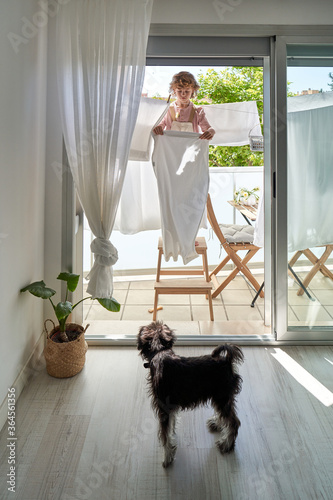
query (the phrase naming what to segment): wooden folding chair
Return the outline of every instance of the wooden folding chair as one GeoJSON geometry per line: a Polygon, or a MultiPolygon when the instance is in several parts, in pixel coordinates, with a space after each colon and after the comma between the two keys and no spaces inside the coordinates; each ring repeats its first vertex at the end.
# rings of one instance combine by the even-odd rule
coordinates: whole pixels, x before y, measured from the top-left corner
{"type": "Polygon", "coordinates": [[[226,287],[239,272],[243,273],[248,280],[259,293],[260,297],[264,297],[264,293],[262,288],[249,269],[247,265],[250,260],[257,252],[261,248],[253,245],[253,226],[247,225],[243,225],[219,224],[216,218],[213,208],[210,196],[208,194],[207,203],[207,216],[213,230],[220,242],[227,255],[217,267],[210,274],[210,278],[214,285],[215,289],[212,295],[213,299],[226,287]],[[230,259],[235,264],[235,268],[221,284],[217,281],[217,274],[222,270],[230,259]],[[241,250],[247,250],[245,257],[241,259],[237,252],[241,250]]]}
{"type": "Polygon", "coordinates": [[[289,266],[292,268],[303,253],[313,265],[312,269],[308,273],[302,282],[303,286],[302,288],[301,286],[297,292],[297,296],[303,295],[304,292],[317,272],[320,271],[323,275],[332,279],[333,281],[333,275],[331,271],[325,266],[325,263],[331,254],[333,250],[333,245],[323,245],[324,249],[322,254],[318,259],[310,249],[306,249],[297,251],[289,262],[289,266]]]}

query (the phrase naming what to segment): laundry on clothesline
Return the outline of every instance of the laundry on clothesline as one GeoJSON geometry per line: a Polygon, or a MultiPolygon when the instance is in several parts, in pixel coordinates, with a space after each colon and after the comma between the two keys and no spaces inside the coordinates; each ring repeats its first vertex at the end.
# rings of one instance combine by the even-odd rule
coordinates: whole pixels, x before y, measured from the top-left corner
{"type": "Polygon", "coordinates": [[[333,244],[333,226],[330,208],[332,203],[333,181],[333,161],[332,132],[329,124],[333,123],[333,92],[320,92],[322,93],[290,97],[288,98],[287,107],[288,171],[288,251],[293,252],[318,246],[333,244]]]}
{"type": "Polygon", "coordinates": [[[176,261],[180,255],[185,265],[198,256],[195,247],[195,241],[205,210],[209,184],[208,155],[208,141],[199,139],[200,134],[188,132],[165,131],[163,135],[154,135],[154,147],[152,161],[157,181],[161,211],[161,221],[164,257],[167,262],[171,257],[176,261]]]}
{"type": "Polygon", "coordinates": [[[255,222],[254,231],[254,237],[253,244],[259,247],[264,247],[264,194],[262,191],[259,201],[258,207],[257,218],[255,222]]]}
{"type": "Polygon", "coordinates": [[[119,230],[122,234],[131,235],[144,231],[157,230],[161,229],[161,223],[159,197],[156,178],[151,161],[148,162],[130,161],[128,163],[114,226],[114,230],[119,230]]]}
{"type": "MultiPolygon", "coordinates": [[[[152,169],[151,156],[153,147],[152,130],[163,118],[170,104],[163,100],[142,97],[131,145],[131,149],[128,163],[114,228],[124,234],[133,234],[148,230],[156,230],[161,228],[160,206],[159,202],[156,178],[152,169]]],[[[207,105],[203,106],[208,120],[216,132],[212,141],[201,141],[207,144],[237,146],[249,143],[249,135],[261,135],[260,121],[256,101],[251,101],[243,102],[207,105]]]]}
{"type": "Polygon", "coordinates": [[[137,120],[132,138],[129,156],[129,160],[140,161],[146,161],[150,160],[152,148],[152,129],[160,123],[169,108],[169,104],[163,100],[141,97],[137,120]]]}
{"type": "Polygon", "coordinates": [[[262,136],[260,121],[256,101],[245,101],[230,103],[203,105],[207,120],[215,130],[215,135],[209,143],[218,146],[240,146],[250,144],[249,136],[262,136]]]}
{"type": "MultiPolygon", "coordinates": [[[[256,101],[241,102],[218,104],[205,105],[201,106],[204,110],[208,121],[215,130],[215,134],[213,138],[209,143],[213,145],[228,146],[240,146],[250,144],[249,136],[262,136],[259,116],[256,101]]],[[[141,100],[136,124],[132,140],[129,158],[130,160],[145,161],[149,161],[151,155],[152,145],[152,129],[162,120],[168,109],[169,105],[166,101],[155,99],[142,97],[141,100]]]]}

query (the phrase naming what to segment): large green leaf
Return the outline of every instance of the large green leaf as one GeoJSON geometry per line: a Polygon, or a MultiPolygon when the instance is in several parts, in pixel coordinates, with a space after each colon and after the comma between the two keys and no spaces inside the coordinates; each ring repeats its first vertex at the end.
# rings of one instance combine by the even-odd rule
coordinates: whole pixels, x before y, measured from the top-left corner
{"type": "Polygon", "coordinates": [[[72,311],[72,305],[70,302],[66,301],[67,302],[59,302],[55,307],[55,313],[59,322],[63,319],[68,317],[69,315],[72,311]]]}
{"type": "Polygon", "coordinates": [[[38,282],[34,282],[20,290],[22,292],[28,291],[33,295],[40,298],[44,299],[48,299],[53,296],[56,292],[56,291],[50,288],[46,287],[45,282],[43,281],[36,281],[38,282]]]}
{"type": "Polygon", "coordinates": [[[78,284],[80,276],[79,275],[67,272],[61,272],[57,278],[58,279],[67,282],[67,287],[70,292],[74,292],[78,284]]]}
{"type": "Polygon", "coordinates": [[[113,298],[109,299],[103,298],[97,298],[98,302],[106,309],[111,312],[118,312],[120,309],[120,304],[113,298]]]}

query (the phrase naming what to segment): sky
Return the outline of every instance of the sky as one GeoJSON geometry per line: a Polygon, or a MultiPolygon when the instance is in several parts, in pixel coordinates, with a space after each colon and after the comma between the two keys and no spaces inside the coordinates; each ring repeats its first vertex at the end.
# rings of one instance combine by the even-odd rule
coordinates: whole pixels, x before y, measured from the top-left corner
{"type": "MultiPolygon", "coordinates": [[[[298,67],[288,67],[287,79],[290,83],[289,89],[294,92],[311,89],[316,90],[331,91],[327,84],[333,81],[328,76],[329,72],[333,72],[333,68],[327,67],[306,68],[298,67]]],[[[208,67],[196,67],[185,66],[173,67],[162,66],[158,67],[148,66],[146,68],[145,80],[143,88],[143,92],[148,92],[148,96],[152,97],[158,94],[163,97],[169,96],[169,84],[172,78],[173,74],[184,69],[193,73],[196,77],[201,70],[205,73],[208,67]]],[[[217,71],[223,68],[215,68],[217,71]]]]}
{"type": "Polygon", "coordinates": [[[322,90],[326,92],[331,90],[327,84],[332,82],[328,75],[331,71],[333,74],[333,68],[327,67],[312,67],[308,68],[296,67],[289,67],[287,73],[287,81],[292,82],[289,87],[292,92],[294,92],[311,89],[314,90],[322,90]]]}

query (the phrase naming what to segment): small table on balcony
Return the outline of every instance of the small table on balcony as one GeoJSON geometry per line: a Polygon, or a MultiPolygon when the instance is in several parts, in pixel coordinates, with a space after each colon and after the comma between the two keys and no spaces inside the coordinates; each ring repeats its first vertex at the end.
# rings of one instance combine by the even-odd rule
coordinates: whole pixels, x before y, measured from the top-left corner
{"type": "Polygon", "coordinates": [[[250,225],[256,220],[257,216],[258,208],[258,204],[252,205],[254,206],[239,204],[232,200],[228,201],[228,203],[241,213],[244,218],[245,218],[246,222],[250,225]]]}

